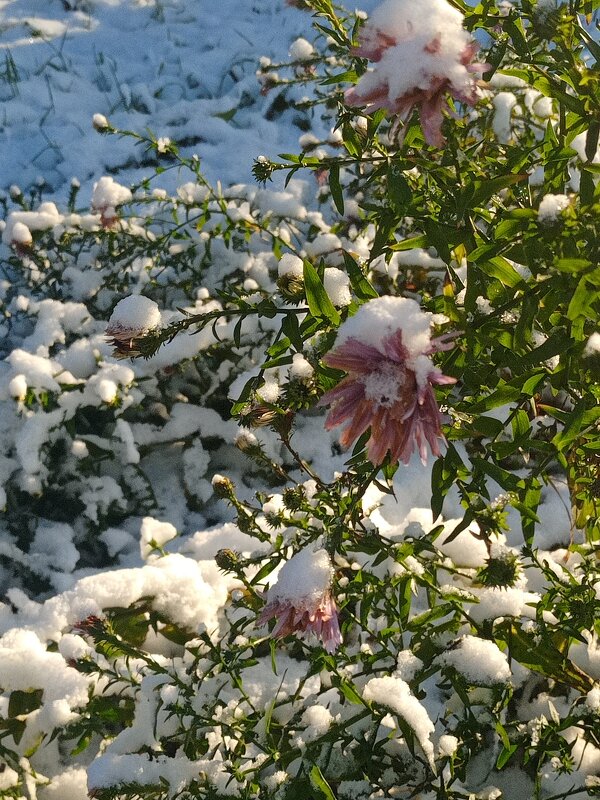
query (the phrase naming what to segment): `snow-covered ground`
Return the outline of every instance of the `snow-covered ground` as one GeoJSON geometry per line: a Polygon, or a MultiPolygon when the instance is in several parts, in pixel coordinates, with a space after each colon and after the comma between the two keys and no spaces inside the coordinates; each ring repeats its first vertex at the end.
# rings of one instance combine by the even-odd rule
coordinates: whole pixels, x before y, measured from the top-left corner
{"type": "Polygon", "coordinates": [[[48,193],[66,194],[72,176],[84,186],[108,171],[127,184],[149,174],[142,151],[132,154],[131,143],[100,137],[91,127],[93,113],[103,113],[119,128],[143,131],[148,128],[157,136],[184,143],[184,152],[200,154],[207,178],[227,184],[251,180],[252,159],[261,153],[291,152],[297,149],[299,128],[278,123],[278,110],[272,108],[274,95],[261,96],[255,74],[260,55],[281,63],[289,60],[289,48],[299,35],[312,35],[309,15],[285,4],[282,0],[91,0],[1,0],[0,5],[0,152],[0,187],[18,184],[23,190],[43,179],[48,193]]]}

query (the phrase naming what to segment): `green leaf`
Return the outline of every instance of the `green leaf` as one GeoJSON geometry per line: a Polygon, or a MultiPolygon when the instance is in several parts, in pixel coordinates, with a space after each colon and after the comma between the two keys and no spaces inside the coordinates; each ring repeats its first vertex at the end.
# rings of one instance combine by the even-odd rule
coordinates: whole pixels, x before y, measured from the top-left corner
{"type": "Polygon", "coordinates": [[[327,800],[336,800],[334,793],[328,783],[323,776],[319,768],[316,764],[311,768],[310,775],[310,780],[313,787],[315,789],[327,800]]]}
{"type": "Polygon", "coordinates": [[[290,313],[283,318],[282,325],[282,330],[284,334],[300,353],[303,349],[303,343],[298,320],[298,316],[294,313],[290,313]]]}
{"type": "Polygon", "coordinates": [[[552,644],[548,637],[538,639],[534,634],[523,631],[519,624],[512,623],[505,637],[496,637],[508,646],[512,658],[522,665],[549,678],[553,679],[560,684],[569,686],[587,694],[593,686],[593,680],[568,659],[559,649],[552,644]]]}
{"type": "Polygon", "coordinates": [[[340,172],[340,168],[338,164],[334,163],[329,167],[329,185],[333,201],[339,213],[343,216],[344,210],[344,200],[339,178],[340,172]]]}
{"type": "Polygon", "coordinates": [[[324,288],[322,281],[313,265],[305,259],[304,264],[304,281],[306,297],[311,314],[315,317],[325,319],[337,326],[341,320],[340,315],[333,305],[324,288]]]}
{"type": "Polygon", "coordinates": [[[347,71],[331,76],[321,81],[320,80],[320,85],[326,86],[327,85],[333,85],[338,83],[345,82],[356,83],[359,76],[355,70],[347,70],[347,71]]]}
{"type": "Polygon", "coordinates": [[[524,281],[523,279],[507,260],[499,256],[497,256],[477,265],[484,273],[499,280],[504,285],[513,288],[524,281]]]}
{"type": "Polygon", "coordinates": [[[347,700],[351,703],[355,705],[363,705],[364,707],[364,702],[362,698],[350,683],[346,680],[342,680],[337,687],[347,700]]]}
{"type": "Polygon", "coordinates": [[[592,262],[586,259],[578,258],[561,258],[556,261],[555,266],[559,271],[567,273],[575,273],[580,272],[592,266],[592,262]]]}
{"type": "Polygon", "coordinates": [[[521,390],[508,384],[504,384],[485,397],[473,404],[469,410],[470,413],[487,411],[500,406],[505,405],[518,399],[521,395],[521,390]]]}
{"type": "Polygon", "coordinates": [[[582,169],[593,174],[600,174],[600,164],[596,163],[585,163],[580,165],[580,169],[582,169]]]}
{"type": "Polygon", "coordinates": [[[503,744],[503,748],[499,754],[496,763],[496,769],[501,770],[516,751],[518,748],[518,743],[511,743],[507,733],[505,729],[499,721],[496,725],[496,730],[503,744]]]}
{"type": "Polygon", "coordinates": [[[500,467],[491,461],[478,457],[473,456],[471,460],[474,467],[488,476],[498,483],[502,488],[508,491],[515,491],[518,487],[518,477],[514,474],[500,467]]]}
{"type": "Polygon", "coordinates": [[[501,190],[515,184],[525,180],[529,177],[528,173],[524,173],[512,174],[500,176],[486,180],[474,182],[475,188],[472,199],[472,206],[478,206],[490,199],[495,194],[501,190]]]}
{"type": "Polygon", "coordinates": [[[23,715],[26,715],[40,708],[42,703],[43,689],[31,689],[26,691],[22,690],[15,690],[10,693],[8,705],[8,717],[12,718],[23,715]]]}
{"type": "Polygon", "coordinates": [[[514,440],[518,440],[524,438],[530,432],[530,422],[527,413],[521,409],[516,412],[512,419],[511,424],[514,440]]]}
{"type": "Polygon", "coordinates": [[[359,299],[364,300],[375,298],[379,296],[376,290],[367,279],[355,259],[349,253],[345,252],[343,253],[346,269],[349,276],[353,291],[359,299]]]}
{"type": "Polygon", "coordinates": [[[387,191],[392,204],[398,211],[403,211],[410,202],[412,198],[412,191],[406,179],[402,173],[402,169],[396,164],[391,164],[388,169],[387,174],[387,191]]]}
{"type": "Polygon", "coordinates": [[[428,243],[427,235],[420,235],[411,238],[405,239],[395,244],[390,246],[390,249],[394,251],[402,251],[426,247],[428,243]]]}
{"type": "Polygon", "coordinates": [[[598,300],[600,293],[598,289],[596,281],[600,278],[600,270],[597,269],[581,278],[568,306],[567,311],[567,317],[574,321],[581,317],[589,318],[594,316],[593,304],[598,300]]]}

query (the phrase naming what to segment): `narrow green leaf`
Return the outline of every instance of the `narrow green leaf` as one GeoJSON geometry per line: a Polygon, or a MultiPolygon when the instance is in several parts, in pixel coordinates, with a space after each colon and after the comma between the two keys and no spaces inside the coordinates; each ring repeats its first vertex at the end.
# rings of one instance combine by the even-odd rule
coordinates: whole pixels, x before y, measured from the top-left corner
{"type": "Polygon", "coordinates": [[[411,238],[405,239],[395,244],[390,246],[390,249],[394,251],[402,251],[426,247],[427,245],[427,235],[420,235],[411,238]]]}
{"type": "Polygon", "coordinates": [[[523,279],[507,260],[499,256],[497,256],[477,265],[484,273],[499,280],[504,285],[513,288],[523,281],[523,279]]]}
{"type": "Polygon", "coordinates": [[[580,258],[561,258],[556,261],[555,266],[559,271],[567,273],[575,273],[580,272],[592,266],[592,264],[589,260],[580,258]]]}
{"type": "Polygon", "coordinates": [[[282,330],[285,335],[298,351],[301,352],[303,348],[303,343],[299,327],[298,316],[294,313],[290,313],[283,318],[282,325],[282,330]]]}
{"type": "Polygon", "coordinates": [[[388,195],[394,208],[400,211],[404,210],[412,198],[412,192],[407,180],[402,173],[402,171],[397,164],[391,164],[388,169],[387,174],[387,187],[388,195]]]}
{"type": "Polygon", "coordinates": [[[319,768],[315,763],[310,772],[310,777],[311,783],[315,789],[319,791],[326,800],[336,800],[334,793],[328,783],[323,776],[319,768]]]}
{"type": "Polygon", "coordinates": [[[333,201],[339,213],[343,216],[344,210],[344,203],[343,194],[339,179],[340,171],[339,165],[334,163],[329,167],[329,185],[333,201]]]}
{"type": "Polygon", "coordinates": [[[354,70],[347,70],[347,71],[331,76],[321,81],[320,84],[324,86],[328,85],[332,85],[344,82],[356,83],[358,79],[358,73],[354,70]]]}
{"type": "Polygon", "coordinates": [[[483,181],[475,181],[475,189],[472,200],[472,205],[476,206],[480,205],[501,190],[515,184],[525,180],[529,177],[528,173],[519,173],[500,176],[483,181]]]}
{"type": "Polygon", "coordinates": [[[305,291],[310,312],[315,317],[329,320],[333,325],[339,325],[341,319],[339,314],[333,305],[314,266],[309,261],[304,261],[304,279],[305,291]]]}
{"type": "Polygon", "coordinates": [[[355,259],[348,253],[344,251],[344,262],[349,276],[353,291],[359,299],[364,300],[375,298],[379,296],[376,290],[367,279],[355,259]]]}
{"type": "Polygon", "coordinates": [[[490,410],[517,400],[521,395],[521,390],[508,384],[504,384],[485,397],[473,404],[469,410],[471,413],[490,410]]]}

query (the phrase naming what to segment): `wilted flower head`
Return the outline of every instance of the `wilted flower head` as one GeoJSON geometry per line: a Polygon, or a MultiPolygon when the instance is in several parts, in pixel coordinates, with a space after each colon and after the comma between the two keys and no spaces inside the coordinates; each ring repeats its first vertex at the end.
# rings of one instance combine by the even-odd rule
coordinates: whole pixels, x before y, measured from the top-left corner
{"type": "Polygon", "coordinates": [[[369,112],[382,108],[407,118],[415,106],[419,108],[423,133],[428,144],[440,147],[445,143],[441,131],[447,93],[464,104],[474,104],[478,97],[477,81],[472,74],[484,72],[488,65],[471,62],[479,47],[462,27],[462,15],[445,0],[385,0],[373,13],[359,35],[359,45],[353,53],[375,62],[375,66],[363,75],[356,86],[347,91],[346,99],[349,104],[367,108],[369,112]]]}
{"type": "Polygon", "coordinates": [[[333,570],[329,556],[324,549],[314,550],[309,546],[299,552],[284,564],[278,575],[277,583],[268,590],[266,604],[258,620],[258,624],[264,624],[273,617],[278,621],[272,633],[273,637],[283,637],[293,633],[303,634],[314,633],[322,642],[325,649],[329,652],[333,652],[341,642],[341,638],[335,602],[331,594],[331,585],[333,570]]]}
{"type": "Polygon", "coordinates": [[[400,460],[407,464],[416,445],[424,463],[427,456],[427,443],[434,455],[440,455],[441,420],[432,385],[454,383],[455,379],[442,375],[429,358],[430,354],[451,347],[448,336],[432,339],[430,335],[431,315],[423,311],[413,299],[386,296],[369,301],[340,327],[335,348],[322,359],[328,366],[346,371],[347,375],[340,383],[322,397],[319,404],[332,406],[325,425],[329,429],[344,423],[348,423],[340,438],[341,445],[347,447],[370,427],[371,431],[367,446],[368,457],[374,465],[382,464],[388,451],[392,462],[400,460]]]}
{"type": "Polygon", "coordinates": [[[113,311],[106,329],[106,336],[115,348],[114,355],[118,357],[128,357],[138,354],[136,347],[136,341],[146,334],[158,328],[161,322],[161,315],[158,305],[150,299],[141,295],[131,295],[118,302],[113,311]]]}

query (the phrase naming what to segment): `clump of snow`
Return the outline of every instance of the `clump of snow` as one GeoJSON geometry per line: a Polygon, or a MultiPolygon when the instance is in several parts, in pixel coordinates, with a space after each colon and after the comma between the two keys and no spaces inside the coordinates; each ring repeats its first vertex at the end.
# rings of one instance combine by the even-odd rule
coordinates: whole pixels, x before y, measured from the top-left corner
{"type": "Polygon", "coordinates": [[[303,262],[299,257],[289,253],[285,253],[281,258],[278,264],[278,277],[291,276],[295,278],[302,277],[303,275],[303,262]]]}
{"type": "Polygon", "coordinates": [[[302,549],[284,564],[277,576],[277,582],[269,588],[268,595],[269,602],[276,600],[292,602],[321,597],[328,591],[333,575],[333,570],[328,553],[323,549],[313,551],[310,546],[302,549]]]}
{"type": "Polygon", "coordinates": [[[372,678],[366,684],[363,690],[363,698],[367,700],[390,709],[403,718],[414,731],[416,738],[429,761],[433,764],[434,750],[430,737],[434,731],[435,727],[425,708],[412,693],[408,684],[398,677],[386,676],[379,678],[372,678]]]}
{"type": "Polygon", "coordinates": [[[309,381],[312,377],[314,373],[314,368],[301,353],[295,353],[289,371],[290,378],[302,381],[309,381]]]}
{"type": "Polygon", "coordinates": [[[187,182],[177,188],[177,195],[185,205],[198,205],[205,201],[209,195],[209,191],[208,188],[197,183],[191,182],[187,182]]]}
{"type": "Polygon", "coordinates": [[[109,123],[107,117],[100,113],[94,113],[92,119],[92,124],[94,128],[98,131],[104,131],[109,127],[109,123]]]}
{"type": "Polygon", "coordinates": [[[493,103],[495,111],[492,124],[493,129],[500,143],[507,144],[510,142],[512,135],[512,126],[511,121],[513,113],[517,105],[517,98],[512,92],[504,91],[500,91],[493,99],[493,103]]]}
{"type": "Polygon", "coordinates": [[[311,59],[315,54],[313,46],[305,38],[300,37],[291,44],[289,51],[290,58],[295,61],[303,61],[311,59]]]}
{"type": "Polygon", "coordinates": [[[307,708],[302,715],[301,723],[306,726],[302,735],[303,741],[310,741],[324,735],[329,729],[334,720],[333,716],[329,710],[321,705],[315,704],[307,708]]]}
{"type": "Polygon", "coordinates": [[[159,327],[161,320],[160,310],[156,302],[142,295],[131,295],[119,301],[114,308],[107,326],[107,335],[111,336],[117,331],[135,331],[138,336],[159,327]]]}
{"type": "Polygon", "coordinates": [[[448,650],[439,657],[440,662],[445,665],[453,667],[475,685],[488,686],[509,681],[511,677],[511,670],[506,656],[494,642],[466,634],[459,642],[455,648],[448,650]]]}
{"type": "Polygon", "coordinates": [[[10,242],[22,246],[30,246],[33,240],[32,237],[31,232],[27,226],[23,222],[17,221],[12,226],[10,233],[10,242]]]}
{"type": "Polygon", "coordinates": [[[541,224],[549,225],[557,221],[562,211],[569,207],[570,203],[570,199],[567,195],[561,194],[546,194],[542,199],[538,211],[538,219],[541,224]]]}
{"type": "Polygon", "coordinates": [[[350,289],[350,280],[346,273],[339,269],[334,267],[324,269],[323,283],[325,290],[333,305],[339,307],[344,307],[348,305],[352,302],[352,297],[350,289]]]}
{"type": "Polygon", "coordinates": [[[439,738],[438,747],[440,756],[445,757],[452,756],[458,748],[459,744],[458,738],[452,735],[444,734],[439,738]]]}
{"type": "Polygon", "coordinates": [[[132,194],[130,189],[118,183],[110,176],[103,176],[100,180],[94,183],[91,203],[93,208],[98,211],[106,211],[117,207],[132,200],[132,194]]]}
{"type": "Polygon", "coordinates": [[[7,244],[13,242],[25,245],[32,244],[31,231],[41,231],[51,229],[60,224],[64,219],[53,202],[44,202],[34,211],[17,210],[11,212],[6,221],[6,225],[2,234],[2,241],[7,244]]]}
{"type": "Polygon", "coordinates": [[[157,549],[161,548],[168,542],[177,536],[177,530],[173,525],[167,522],[161,522],[151,517],[145,517],[142,521],[140,532],[140,552],[143,560],[147,560],[150,555],[157,549]]]}
{"type": "Polygon", "coordinates": [[[600,332],[595,332],[590,335],[584,349],[584,356],[591,356],[600,354],[600,332]]]}
{"type": "Polygon", "coordinates": [[[400,329],[404,346],[413,358],[421,356],[429,351],[431,344],[430,334],[432,315],[422,310],[417,302],[412,299],[392,296],[384,296],[369,301],[360,307],[355,315],[346,320],[339,328],[335,346],[341,345],[350,338],[370,345],[384,353],[383,342],[386,337],[400,329]]]}

